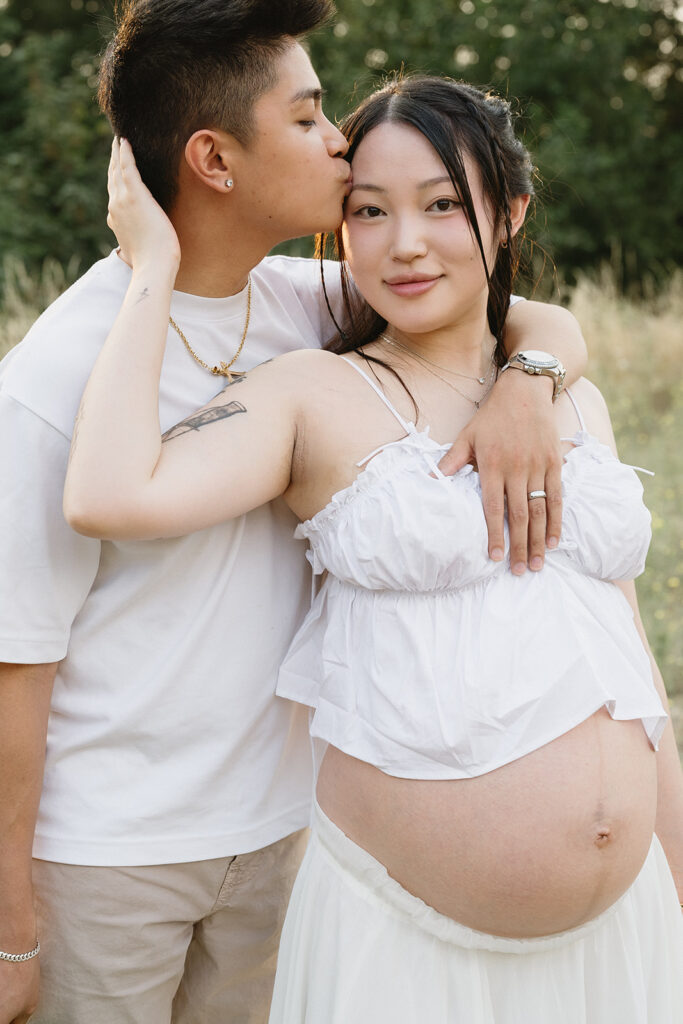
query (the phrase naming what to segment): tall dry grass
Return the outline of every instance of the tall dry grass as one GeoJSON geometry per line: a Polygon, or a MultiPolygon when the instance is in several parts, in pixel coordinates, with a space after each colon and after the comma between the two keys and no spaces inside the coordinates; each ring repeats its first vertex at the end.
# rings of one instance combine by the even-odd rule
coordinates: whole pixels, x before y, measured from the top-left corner
{"type": "MultiPolygon", "coordinates": [[[[591,353],[588,374],[601,389],[609,405],[622,460],[655,471],[655,478],[643,477],[646,499],[653,515],[653,541],[645,573],[638,582],[639,599],[648,635],[669,690],[683,750],[683,633],[680,613],[683,584],[683,398],[683,273],[673,278],[666,289],[646,300],[634,301],[620,296],[608,269],[598,277],[582,279],[572,292],[569,305],[581,324],[591,353]]],[[[7,261],[4,294],[0,299],[0,357],[21,339],[42,308],[51,302],[76,275],[76,268],[47,261],[40,276],[32,279],[19,262],[7,261]]]]}
{"type": "Polygon", "coordinates": [[[570,306],[583,328],[590,354],[588,374],[601,389],[609,407],[622,460],[655,471],[655,477],[643,477],[646,502],[652,513],[653,538],[645,572],[637,583],[639,602],[648,637],[665,680],[680,751],[683,756],[683,634],[681,618],[683,579],[683,351],[683,272],[671,278],[667,288],[647,300],[635,301],[619,296],[612,275],[606,271],[597,278],[581,280],[571,295],[570,306]]]}
{"type": "Polygon", "coordinates": [[[0,300],[0,359],[22,339],[39,314],[65,290],[76,278],[78,271],[78,261],[71,261],[65,266],[55,260],[47,259],[38,275],[30,275],[21,261],[7,256],[3,262],[3,285],[0,300]]]}
{"type": "Polygon", "coordinates": [[[646,301],[635,302],[617,295],[611,276],[605,272],[598,280],[581,280],[571,296],[570,307],[582,325],[590,353],[589,375],[602,390],[609,406],[622,460],[655,471],[655,478],[643,477],[645,497],[653,517],[653,539],[645,573],[638,583],[639,599],[649,637],[671,694],[683,695],[683,633],[681,629],[681,596],[683,581],[683,393],[683,273],[671,279],[666,290],[646,301]]]}

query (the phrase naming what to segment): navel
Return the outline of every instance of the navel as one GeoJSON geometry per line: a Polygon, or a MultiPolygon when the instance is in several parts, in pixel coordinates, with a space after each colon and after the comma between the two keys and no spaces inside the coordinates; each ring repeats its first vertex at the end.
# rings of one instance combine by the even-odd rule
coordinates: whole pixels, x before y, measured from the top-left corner
{"type": "Polygon", "coordinates": [[[609,844],[612,838],[612,833],[610,827],[605,825],[598,827],[594,836],[594,842],[597,847],[602,848],[609,844]]]}

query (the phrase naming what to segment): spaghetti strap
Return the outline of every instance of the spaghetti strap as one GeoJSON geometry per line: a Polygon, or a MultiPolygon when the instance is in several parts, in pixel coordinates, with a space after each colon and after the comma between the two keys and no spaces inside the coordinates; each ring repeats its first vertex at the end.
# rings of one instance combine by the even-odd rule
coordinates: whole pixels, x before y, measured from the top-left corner
{"type": "Polygon", "coordinates": [[[400,415],[377,384],[356,364],[344,356],[340,356],[343,360],[361,375],[401,425],[406,433],[410,433],[414,424],[406,420],[400,415]]]}
{"type": "Polygon", "coordinates": [[[571,403],[575,411],[579,422],[580,430],[585,432],[586,428],[580,409],[577,402],[573,396],[569,388],[564,388],[565,392],[571,403]]]}

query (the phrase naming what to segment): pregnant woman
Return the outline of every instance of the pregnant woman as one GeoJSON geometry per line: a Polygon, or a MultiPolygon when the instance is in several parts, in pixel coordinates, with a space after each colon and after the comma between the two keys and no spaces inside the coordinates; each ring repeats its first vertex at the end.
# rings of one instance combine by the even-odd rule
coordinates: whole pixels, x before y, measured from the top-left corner
{"type": "MultiPolygon", "coordinates": [[[[300,519],[315,573],[327,576],[281,670],[279,693],[312,707],[312,734],[322,749],[312,839],[287,914],[271,1016],[274,1024],[548,1024],[667,1024],[683,1018],[682,927],[676,888],[654,826],[676,871],[682,866],[683,790],[662,686],[640,626],[632,580],[643,568],[651,530],[637,474],[617,459],[608,415],[598,391],[585,380],[561,395],[561,372],[532,352],[527,359],[551,375],[558,433],[565,449],[563,535],[541,571],[518,576],[487,557],[486,528],[476,468],[443,477],[438,462],[505,367],[501,334],[531,187],[529,155],[514,136],[506,103],[464,85],[431,77],[394,82],[367,100],[345,123],[354,180],[337,244],[354,281],[338,353],[305,351],[281,357],[232,382],[201,416],[159,438],[157,387],[178,253],[171,227],[142,186],[126,144],[114,149],[111,220],[135,267],[129,292],[85,393],[65,496],[65,513],[77,530],[110,538],[171,536],[197,530],[282,495],[300,519]]],[[[545,500],[541,479],[528,501],[545,500]]]]}

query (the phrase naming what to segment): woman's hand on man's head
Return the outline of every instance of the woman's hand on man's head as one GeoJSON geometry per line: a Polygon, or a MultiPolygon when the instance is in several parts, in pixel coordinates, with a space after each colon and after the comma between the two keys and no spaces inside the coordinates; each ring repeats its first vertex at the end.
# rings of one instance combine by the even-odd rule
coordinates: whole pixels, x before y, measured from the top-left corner
{"type": "Polygon", "coordinates": [[[151,194],[141,179],[130,144],[124,139],[114,138],[108,172],[109,202],[107,224],[116,235],[124,260],[136,270],[151,265],[157,268],[166,261],[174,276],[180,262],[180,248],[176,232],[167,215],[151,194]]]}

